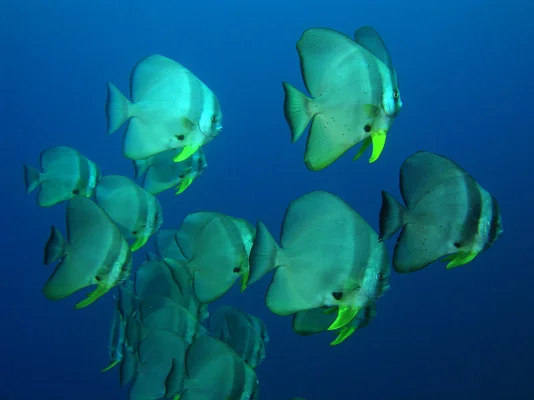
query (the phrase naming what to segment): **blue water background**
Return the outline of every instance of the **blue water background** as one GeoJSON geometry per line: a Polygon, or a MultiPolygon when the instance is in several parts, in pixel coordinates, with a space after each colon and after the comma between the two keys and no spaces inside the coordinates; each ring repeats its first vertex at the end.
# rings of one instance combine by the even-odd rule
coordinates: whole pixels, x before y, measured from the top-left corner
{"type": "Polygon", "coordinates": [[[302,338],[292,333],[290,319],[271,314],[262,302],[268,277],[241,294],[235,287],[219,302],[237,306],[265,320],[272,336],[264,363],[258,369],[262,399],[281,400],[301,395],[309,400],[350,399],[367,400],[534,399],[533,290],[534,273],[532,148],[534,4],[523,0],[496,1],[468,0],[430,1],[256,1],[24,0],[3,0],[0,16],[0,75],[2,204],[3,222],[1,248],[3,273],[0,282],[0,398],[7,400],[126,399],[126,391],[119,389],[118,368],[104,374],[98,371],[107,364],[107,342],[113,304],[111,294],[79,312],[72,309],[83,293],[59,302],[46,301],[40,290],[53,269],[42,265],[43,247],[53,223],[64,231],[65,204],[42,210],[24,191],[22,162],[37,166],[40,150],[60,144],[73,146],[99,164],[104,174],[133,175],[132,163],[121,155],[121,132],[106,137],[104,106],[108,79],[127,94],[129,74],[136,61],[157,52],[186,65],[218,95],[225,116],[222,135],[205,147],[209,168],[185,193],[176,198],[170,191],[159,196],[164,208],[165,228],[177,228],[186,214],[207,209],[254,221],[259,218],[277,235],[287,204],[313,189],[331,191],[346,200],[377,230],[382,188],[398,196],[398,168],[407,156],[420,149],[437,152],[457,161],[500,201],[506,234],[490,249],[467,266],[447,271],[440,262],[414,274],[392,276],[391,289],[379,302],[376,321],[340,346],[330,347],[330,333],[302,338]],[[304,140],[292,145],[283,113],[282,80],[303,89],[295,43],[306,28],[326,26],[349,34],[362,24],[375,27],[387,43],[399,75],[404,107],[389,133],[385,150],[380,160],[370,166],[365,158],[353,163],[349,154],[322,172],[310,173],[303,164],[304,140]]]}

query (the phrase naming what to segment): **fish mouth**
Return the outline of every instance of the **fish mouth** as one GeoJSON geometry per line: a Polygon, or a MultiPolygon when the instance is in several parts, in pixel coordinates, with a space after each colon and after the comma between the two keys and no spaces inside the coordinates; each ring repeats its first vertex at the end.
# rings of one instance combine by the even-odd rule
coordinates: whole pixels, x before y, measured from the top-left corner
{"type": "Polygon", "coordinates": [[[367,292],[363,286],[361,288],[364,295],[370,300],[376,300],[381,296],[377,295],[372,295],[367,292]]]}
{"type": "Polygon", "coordinates": [[[362,291],[363,293],[368,299],[373,300],[375,300],[378,299],[368,294],[366,290],[362,287],[362,291]]]}
{"type": "Polygon", "coordinates": [[[397,117],[400,112],[401,108],[399,107],[394,107],[393,110],[387,111],[385,107],[384,110],[383,108],[385,116],[389,119],[389,125],[391,125],[392,124],[394,119],[397,117]]]}
{"type": "Polygon", "coordinates": [[[204,131],[199,125],[199,131],[206,137],[212,138],[217,136],[223,128],[222,125],[217,125],[215,129],[214,133],[204,131]]]}

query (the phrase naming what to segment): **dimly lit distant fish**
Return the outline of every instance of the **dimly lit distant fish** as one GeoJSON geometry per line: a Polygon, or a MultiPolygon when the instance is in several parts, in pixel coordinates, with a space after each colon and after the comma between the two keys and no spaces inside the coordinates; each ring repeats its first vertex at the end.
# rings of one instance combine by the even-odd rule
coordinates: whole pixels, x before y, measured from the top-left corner
{"type": "Polygon", "coordinates": [[[174,386],[178,380],[183,382],[185,378],[185,355],[187,346],[182,337],[173,332],[163,329],[153,329],[141,340],[138,350],[138,364],[136,373],[129,391],[129,400],[139,400],[160,399],[164,397],[167,391],[167,382],[168,376],[175,363],[181,365],[179,371],[183,378],[179,379],[175,376],[174,386]]]}
{"type": "Polygon", "coordinates": [[[163,259],[168,258],[179,260],[186,260],[182,253],[178,245],[176,237],[178,230],[172,229],[162,229],[157,232],[155,236],[155,243],[156,251],[159,257],[163,259]]]}
{"type": "Polygon", "coordinates": [[[181,149],[180,153],[173,159],[177,162],[185,160],[195,153],[201,146],[211,141],[222,130],[222,115],[218,99],[209,88],[186,68],[176,62],[161,55],[155,54],[142,59],[135,66],[130,77],[131,102],[112,84],[108,82],[108,94],[106,108],[108,124],[108,134],[115,132],[122,124],[129,120],[123,142],[123,151],[125,156],[133,160],[141,160],[162,152],[173,149],[181,149]]]}
{"type": "Polygon", "coordinates": [[[208,318],[209,314],[208,309],[208,304],[201,303],[196,296],[193,286],[193,274],[185,263],[175,259],[166,258],[162,261],[170,270],[173,280],[179,288],[183,298],[180,304],[192,314],[196,316],[197,320],[201,322],[208,318]]]}
{"type": "Polygon", "coordinates": [[[143,299],[139,311],[140,320],[143,332],[149,332],[155,329],[163,329],[173,332],[183,338],[188,345],[199,336],[207,336],[207,330],[200,324],[195,315],[192,314],[180,304],[165,296],[157,295],[153,295],[150,297],[143,299]]]}
{"type": "Polygon", "coordinates": [[[378,299],[389,287],[390,268],[387,253],[386,246],[378,241],[378,236],[362,217],[340,198],[330,193],[317,191],[305,195],[292,202],[286,212],[281,235],[281,247],[278,246],[264,225],[258,221],[256,232],[256,237],[250,256],[250,269],[249,284],[253,283],[275,268],[274,276],[266,294],[266,304],[271,311],[279,315],[289,315],[302,311],[325,306],[338,306],[338,315],[328,330],[338,329],[349,323],[359,311],[378,299]]]}
{"type": "Polygon", "coordinates": [[[136,270],[135,285],[135,291],[137,296],[142,299],[147,299],[154,296],[163,296],[168,298],[185,309],[198,320],[201,321],[207,318],[207,305],[202,305],[196,297],[193,290],[192,281],[192,275],[187,266],[181,261],[169,259],[164,259],[157,261],[149,261],[145,262],[136,270]]]}
{"type": "Polygon", "coordinates": [[[207,164],[203,149],[199,148],[193,155],[184,161],[177,163],[172,160],[181,150],[169,150],[148,158],[144,160],[134,161],[137,178],[143,176],[143,188],[154,195],[176,186],[176,195],[184,192],[198,176],[200,176],[207,167],[207,164]]]}
{"type": "Polygon", "coordinates": [[[109,370],[119,363],[122,359],[123,355],[123,351],[125,328],[125,320],[123,320],[121,313],[118,307],[118,300],[114,298],[116,306],[113,312],[113,316],[112,325],[110,331],[110,336],[108,348],[110,361],[109,365],[101,370],[101,372],[105,372],[109,370]]]}
{"type": "Polygon", "coordinates": [[[315,171],[325,168],[356,144],[362,142],[362,147],[355,158],[356,160],[372,142],[373,150],[369,163],[376,161],[384,148],[387,133],[402,106],[396,73],[387,50],[380,36],[370,27],[362,27],[355,32],[354,39],[336,31],[324,28],[307,29],[297,43],[297,48],[300,58],[302,77],[312,98],[309,98],[288,83],[283,83],[285,93],[284,112],[291,131],[293,142],[297,141],[311,120],[311,125],[306,147],[305,162],[308,168],[315,171]]]}
{"type": "Polygon", "coordinates": [[[210,313],[209,324],[212,336],[227,343],[247,364],[254,368],[265,358],[265,345],[264,338],[268,338],[266,327],[258,318],[254,317],[243,311],[229,306],[223,306],[210,313]]]}
{"type": "Polygon", "coordinates": [[[194,341],[189,347],[186,353],[186,362],[187,378],[184,386],[186,390],[183,399],[237,399],[241,400],[252,399],[257,399],[259,388],[258,380],[253,368],[249,366],[225,343],[212,337],[201,337],[194,341]]]}
{"type": "Polygon", "coordinates": [[[28,165],[24,164],[25,182],[27,193],[31,192],[40,185],[39,193],[37,197],[38,204],[43,207],[50,207],[60,202],[68,200],[77,195],[81,195],[87,197],[91,197],[97,182],[101,176],[98,166],[74,149],[66,146],[56,146],[42,152],[40,156],[40,162],[42,173],[36,169],[28,165]]]}
{"type": "Polygon", "coordinates": [[[477,254],[490,247],[503,233],[501,213],[497,200],[472,177],[458,165],[446,157],[424,151],[419,151],[406,159],[400,169],[400,188],[406,209],[386,192],[382,191],[382,206],[380,212],[380,239],[386,240],[403,227],[396,244],[393,260],[393,267],[398,272],[412,272],[420,269],[446,255],[447,269],[466,264],[475,258],[477,254]]]}
{"type": "Polygon", "coordinates": [[[177,235],[177,242],[183,254],[188,260],[187,265],[193,276],[193,286],[196,297],[203,303],[210,303],[216,300],[229,290],[239,276],[248,277],[249,263],[248,259],[250,246],[254,236],[254,228],[246,221],[221,214],[212,212],[198,212],[190,214],[184,219],[177,235]]]}
{"type": "Polygon", "coordinates": [[[90,199],[80,196],[76,196],[69,201],[66,214],[67,226],[67,243],[56,228],[52,227],[50,236],[45,246],[44,259],[45,264],[60,260],[53,273],[45,285],[43,290],[46,297],[52,300],[62,299],[83,288],[93,285],[98,285],[95,291],[89,294],[87,298],[76,305],[77,309],[87,306],[129,277],[132,267],[131,252],[129,246],[116,225],[104,211],[90,199]]]}
{"type": "Polygon", "coordinates": [[[131,383],[137,374],[139,363],[138,351],[140,343],[142,339],[141,332],[141,327],[136,315],[130,315],[126,317],[125,329],[124,346],[123,358],[120,364],[120,385],[123,387],[131,383]]]}
{"type": "Polygon", "coordinates": [[[174,280],[168,266],[163,261],[148,261],[140,265],[135,272],[135,294],[141,299],[147,299],[153,296],[164,296],[169,298],[178,304],[182,304],[184,295],[179,287],[174,280]]]}
{"type": "Polygon", "coordinates": [[[137,302],[138,300],[134,293],[133,282],[128,280],[117,287],[118,291],[118,298],[115,298],[115,304],[114,315],[110,333],[110,339],[108,347],[109,352],[110,364],[101,371],[106,372],[122,361],[125,345],[126,323],[127,317],[134,314],[138,307],[137,302]]]}
{"type": "Polygon", "coordinates": [[[146,243],[150,236],[157,232],[163,222],[162,209],[158,199],[154,196],[142,188],[130,179],[119,175],[110,175],[102,178],[99,182],[95,190],[95,198],[98,205],[103,208],[117,225],[127,240],[136,240],[132,246],[132,251],[136,251],[146,243]]]}

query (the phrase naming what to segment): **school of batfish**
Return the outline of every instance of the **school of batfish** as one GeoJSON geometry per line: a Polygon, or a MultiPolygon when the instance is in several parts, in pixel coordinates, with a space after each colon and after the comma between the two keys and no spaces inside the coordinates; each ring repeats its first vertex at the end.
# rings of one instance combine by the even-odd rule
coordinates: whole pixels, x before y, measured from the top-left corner
{"type": "MultiPolygon", "coordinates": [[[[450,269],[470,262],[481,252],[491,246],[503,232],[498,201],[454,161],[432,152],[418,151],[406,158],[401,167],[399,184],[404,205],[383,191],[378,233],[346,202],[332,193],[317,190],[292,201],[287,208],[278,241],[260,220],[254,225],[240,218],[211,211],[189,213],[177,229],[163,229],[163,209],[156,195],[169,189],[182,194],[208,167],[203,147],[216,138],[222,130],[222,112],[217,96],[193,73],[177,62],[156,53],[137,62],[130,75],[130,100],[111,83],[107,83],[107,134],[112,134],[125,124],[122,153],[133,162],[136,181],[120,175],[103,175],[97,165],[72,147],[58,146],[44,150],[40,156],[40,169],[23,165],[27,194],[38,188],[37,203],[46,208],[67,201],[65,234],[53,226],[44,249],[44,264],[58,263],[42,290],[48,299],[59,300],[89,286],[95,287],[75,308],[86,307],[116,287],[115,307],[109,345],[110,364],[102,371],[120,365],[120,385],[129,385],[129,400],[190,400],[259,399],[259,383],[255,369],[264,359],[269,336],[264,321],[237,308],[222,306],[208,313],[208,305],[220,298],[240,279],[241,292],[273,271],[265,297],[266,307],[279,316],[293,315],[293,329],[299,336],[334,331],[332,346],[342,342],[375,319],[378,301],[389,288],[390,272],[411,273],[441,259],[450,269]],[[133,269],[131,256],[154,235],[156,252],[147,252],[145,262],[133,269]],[[391,264],[385,242],[400,230],[391,264]]],[[[352,37],[325,27],[306,30],[296,44],[307,95],[284,81],[284,114],[294,143],[310,125],[303,162],[309,170],[318,171],[329,166],[355,145],[361,143],[356,159],[371,145],[370,164],[382,155],[388,132],[403,106],[396,72],[383,40],[372,27],[359,27],[352,37]]]]}

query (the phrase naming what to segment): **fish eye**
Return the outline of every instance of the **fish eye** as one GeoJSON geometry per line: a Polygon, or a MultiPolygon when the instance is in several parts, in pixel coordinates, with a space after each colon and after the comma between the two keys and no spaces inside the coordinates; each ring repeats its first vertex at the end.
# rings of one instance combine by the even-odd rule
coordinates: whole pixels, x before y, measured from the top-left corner
{"type": "Polygon", "coordinates": [[[214,123],[217,121],[217,117],[216,115],[212,115],[211,118],[211,122],[214,123]]]}
{"type": "Polygon", "coordinates": [[[343,292],[334,292],[333,291],[332,296],[335,300],[341,300],[341,299],[343,296],[343,292]]]}
{"type": "Polygon", "coordinates": [[[399,99],[399,95],[398,91],[394,91],[393,93],[393,97],[396,101],[397,100],[399,99]]]}
{"type": "Polygon", "coordinates": [[[377,276],[377,280],[381,281],[382,279],[383,281],[384,277],[383,273],[378,273],[377,276]]]}

